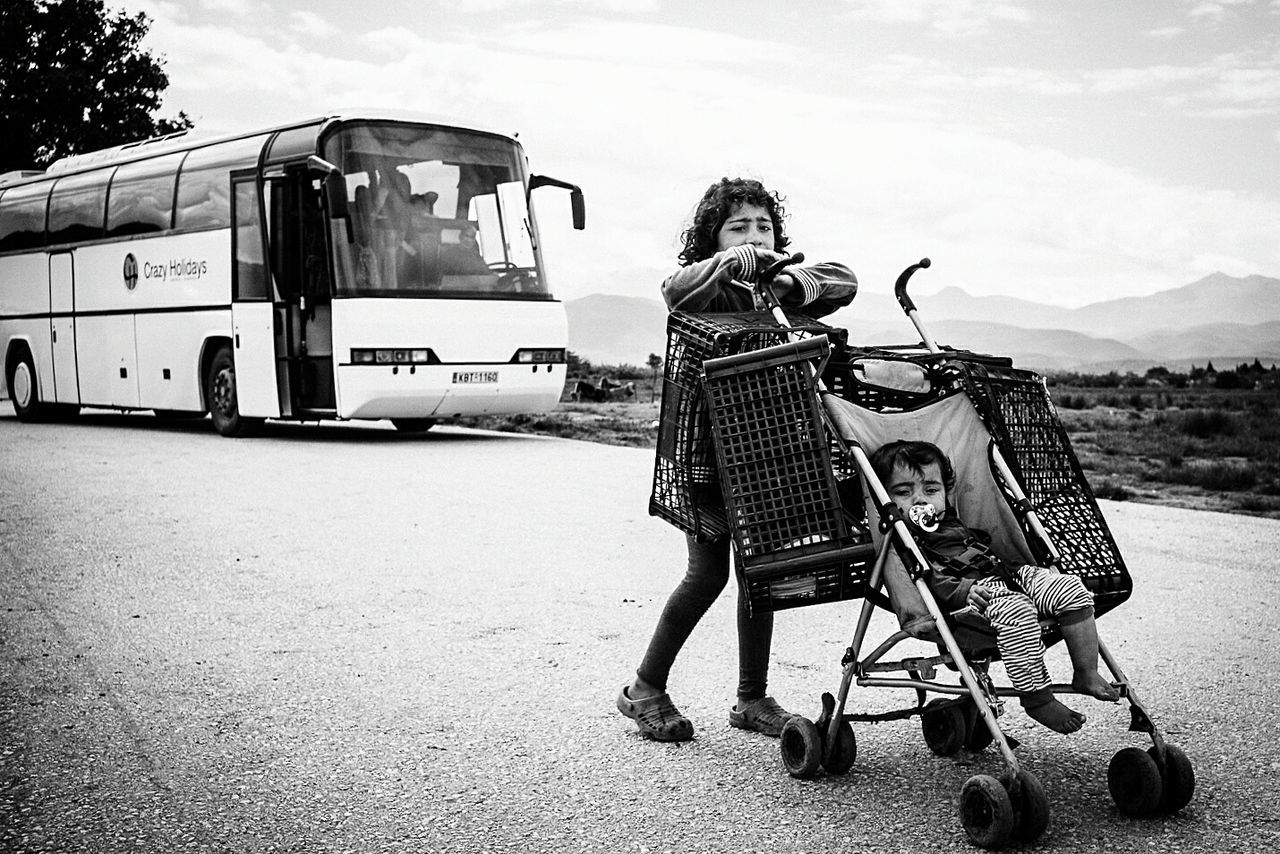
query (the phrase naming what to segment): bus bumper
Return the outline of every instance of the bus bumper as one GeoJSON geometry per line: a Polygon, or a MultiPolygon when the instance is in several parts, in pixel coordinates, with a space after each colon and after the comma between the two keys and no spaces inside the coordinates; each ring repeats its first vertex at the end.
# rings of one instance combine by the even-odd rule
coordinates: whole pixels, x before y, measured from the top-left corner
{"type": "Polygon", "coordinates": [[[483,364],[477,365],[341,365],[337,367],[339,417],[350,419],[437,417],[548,412],[558,405],[566,379],[566,365],[483,364]]]}

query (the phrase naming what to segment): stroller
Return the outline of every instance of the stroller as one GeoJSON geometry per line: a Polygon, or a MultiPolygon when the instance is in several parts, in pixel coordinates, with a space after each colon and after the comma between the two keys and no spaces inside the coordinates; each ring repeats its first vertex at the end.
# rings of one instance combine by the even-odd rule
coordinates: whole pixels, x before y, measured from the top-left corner
{"type": "MultiPolygon", "coordinates": [[[[979,773],[964,783],[958,800],[961,822],[970,840],[984,848],[1034,841],[1047,827],[1051,811],[1043,786],[1014,756],[1015,742],[997,723],[1015,689],[995,684],[988,667],[999,658],[989,624],[972,613],[943,614],[923,579],[926,557],[869,464],[869,454],[886,441],[898,438],[930,440],[949,454],[956,469],[958,510],[969,523],[993,534],[992,549],[1016,563],[1049,566],[1079,576],[1093,595],[1097,617],[1127,600],[1133,585],[1038,375],[1013,368],[1011,360],[938,347],[927,333],[906,290],[911,274],[930,265],[927,258],[903,272],[894,288],[898,301],[921,335],[922,345],[872,349],[847,347],[842,332],[810,322],[795,325],[771,298],[768,282],[781,265],[763,274],[760,290],[775,323],[737,319],[711,334],[696,393],[670,383],[664,391],[664,428],[705,429],[713,449],[725,515],[704,526],[709,536],[726,529],[733,537],[736,569],[753,608],[772,610],[847,599],[863,599],[837,696],[823,694],[818,719],[791,718],[779,738],[784,767],[794,777],[846,773],[857,759],[853,721],[885,721],[919,716],[926,744],[938,756],[996,746],[1005,765],[999,778],[979,773]],[[857,685],[913,690],[914,706],[878,714],[849,711],[849,689],[857,685]],[[869,653],[862,652],[875,608],[893,611],[901,628],[869,653]],[[937,644],[937,654],[888,657],[895,647],[911,638],[937,644]],[[958,673],[959,685],[941,680],[939,669],[958,673]],[[708,423],[694,427],[700,409],[708,423]]],[[[1192,766],[1179,747],[1166,742],[1104,643],[1099,652],[1131,713],[1130,731],[1148,733],[1152,748],[1124,747],[1110,761],[1107,784],[1119,810],[1134,817],[1174,812],[1189,803],[1196,783],[1192,766]]],[[[673,521],[665,492],[662,436],[651,509],[673,521]]],[[[1041,621],[1046,647],[1061,638],[1051,620],[1041,621]]],[[[684,529],[698,535],[700,517],[686,513],[684,529]]],[[[1054,684],[1053,693],[1072,692],[1071,685],[1054,684]]],[[[681,467],[666,459],[666,475],[681,467]]],[[[710,460],[700,459],[703,480],[710,460]]]]}

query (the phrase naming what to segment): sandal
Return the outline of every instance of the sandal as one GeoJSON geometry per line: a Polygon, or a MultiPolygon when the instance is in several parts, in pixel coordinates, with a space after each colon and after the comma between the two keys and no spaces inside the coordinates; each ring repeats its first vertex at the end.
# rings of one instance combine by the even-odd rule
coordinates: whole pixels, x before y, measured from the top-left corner
{"type": "Polygon", "coordinates": [[[666,692],[641,699],[632,699],[629,694],[629,686],[624,686],[617,697],[617,708],[625,716],[636,721],[639,731],[644,736],[658,741],[673,742],[692,740],[694,731],[691,722],[679,712],[666,692]]]}
{"type": "Polygon", "coordinates": [[[761,733],[773,737],[778,737],[787,721],[795,715],[786,711],[771,697],[766,696],[750,703],[740,710],[736,706],[729,712],[729,721],[732,726],[761,733]]]}

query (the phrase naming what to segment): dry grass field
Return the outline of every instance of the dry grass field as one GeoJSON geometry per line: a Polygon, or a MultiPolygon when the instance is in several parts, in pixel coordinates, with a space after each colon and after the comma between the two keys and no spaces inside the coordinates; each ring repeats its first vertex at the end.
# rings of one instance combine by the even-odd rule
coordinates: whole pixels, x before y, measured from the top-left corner
{"type": "Polygon", "coordinates": [[[1058,412],[1094,491],[1100,497],[1280,518],[1280,392],[1273,390],[1073,389],[1052,390],[1058,412]]]}
{"type": "MultiPolygon", "coordinates": [[[[1280,391],[1194,389],[1054,387],[1050,393],[1090,484],[1099,498],[1280,518],[1280,391]]],[[[603,403],[573,402],[567,393],[557,409],[546,414],[465,419],[464,424],[488,429],[538,434],[633,447],[655,447],[660,400],[649,377],[636,378],[636,397],[603,403]]]]}

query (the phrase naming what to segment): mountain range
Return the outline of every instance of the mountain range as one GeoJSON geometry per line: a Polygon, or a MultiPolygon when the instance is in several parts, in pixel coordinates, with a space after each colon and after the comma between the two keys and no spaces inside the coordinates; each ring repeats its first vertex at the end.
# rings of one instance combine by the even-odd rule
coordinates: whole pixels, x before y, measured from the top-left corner
{"type": "MultiPolygon", "coordinates": [[[[1160,365],[1176,371],[1213,361],[1219,369],[1258,359],[1266,366],[1280,362],[1280,279],[1256,275],[1239,278],[1216,273],[1185,286],[1144,296],[1102,301],[1071,309],[1013,297],[972,295],[952,286],[926,296],[912,295],[920,322],[939,345],[1012,357],[1016,366],[1038,371],[1137,372],[1160,365]]],[[[569,349],[596,364],[645,366],[650,354],[665,355],[667,309],[659,299],[596,294],[565,302],[569,325],[569,349]]],[[[848,306],[823,321],[849,330],[849,341],[861,345],[912,344],[922,339],[891,295],[864,291],[848,306]]]]}

